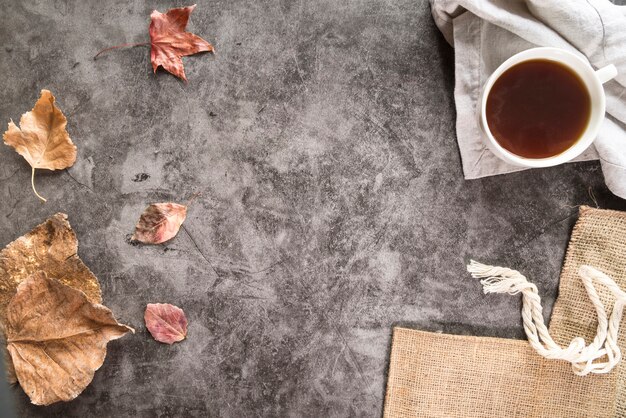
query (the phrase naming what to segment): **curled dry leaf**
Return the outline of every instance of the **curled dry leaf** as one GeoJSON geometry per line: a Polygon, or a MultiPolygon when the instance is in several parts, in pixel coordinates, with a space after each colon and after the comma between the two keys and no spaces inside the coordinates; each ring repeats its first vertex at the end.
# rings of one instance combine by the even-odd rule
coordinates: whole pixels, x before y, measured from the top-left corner
{"type": "Polygon", "coordinates": [[[169,240],[177,234],[186,217],[187,207],[176,203],[156,203],[148,206],[141,215],[132,238],[134,240],[148,244],[158,244],[169,240]]]}
{"type": "MultiPolygon", "coordinates": [[[[7,306],[17,291],[17,286],[35,272],[44,271],[67,285],[82,291],[92,303],[101,303],[101,292],[98,280],[85,264],[80,259],[77,254],[78,244],[76,236],[67,220],[67,214],[57,213],[29,232],[6,246],[0,253],[0,330],[5,331],[7,319],[7,306]]],[[[15,382],[15,375],[11,372],[12,364],[8,361],[7,366],[10,382],[15,382]]]]}
{"type": "Polygon", "coordinates": [[[76,159],[77,151],[66,130],[67,120],[55,103],[55,98],[50,91],[44,89],[32,110],[22,115],[19,128],[10,120],[7,131],[3,134],[4,142],[15,149],[32,166],[31,184],[34,192],[41,200],[46,201],[43,197],[38,194],[34,185],[34,179],[35,169],[61,170],[72,166],[76,159]]]}
{"type": "Polygon", "coordinates": [[[170,9],[167,13],[161,13],[155,10],[151,15],[151,20],[149,31],[151,42],[151,60],[154,73],[160,65],[170,73],[186,81],[186,78],[181,57],[203,52],[210,52],[214,51],[213,46],[202,38],[185,30],[190,15],[196,5],[186,7],[170,9]]]}
{"type": "Polygon", "coordinates": [[[67,219],[67,214],[58,213],[36,227],[26,234],[7,245],[0,253],[0,327],[4,328],[6,324],[6,313],[7,305],[16,292],[18,285],[32,274],[39,271],[45,271],[48,275],[57,279],[63,283],[84,292],[92,303],[102,303],[101,292],[98,280],[95,276],[77,255],[78,245],[76,236],[67,219]]]}
{"type": "Polygon", "coordinates": [[[183,310],[173,305],[157,303],[147,305],[144,317],[147,328],[155,340],[164,343],[171,344],[185,339],[187,332],[187,320],[183,310]]]}
{"type": "Polygon", "coordinates": [[[16,294],[8,305],[6,334],[7,338],[7,349],[11,356],[19,383],[35,405],[47,405],[60,401],[68,401],[77,397],[92,381],[95,371],[101,367],[105,359],[107,342],[117,339],[129,332],[135,332],[132,328],[118,323],[109,309],[102,305],[91,303],[84,293],[46,276],[45,272],[37,272],[19,285],[16,294]]]}

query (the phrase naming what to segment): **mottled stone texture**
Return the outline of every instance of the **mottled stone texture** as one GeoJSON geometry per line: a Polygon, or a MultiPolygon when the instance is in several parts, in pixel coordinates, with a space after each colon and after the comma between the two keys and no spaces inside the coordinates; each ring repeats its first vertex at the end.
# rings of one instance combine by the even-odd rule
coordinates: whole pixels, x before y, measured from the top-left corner
{"type": "Polygon", "coordinates": [[[433,24],[427,1],[397,0],[248,1],[236,0],[199,1],[188,28],[215,44],[218,53],[184,58],[188,85],[161,71],[152,75],[147,47],[115,50],[94,61],[91,57],[104,46],[148,40],[149,12],[183,5],[181,1],[2,1],[3,23],[0,27],[0,122],[5,123],[31,108],[43,87],[52,90],[69,120],[68,131],[78,147],[78,161],[69,171],[37,173],[38,191],[50,200],[44,205],[30,192],[30,167],[10,148],[0,145],[0,245],[6,244],[56,212],[67,212],[80,241],[79,255],[101,280],[104,300],[120,321],[135,327],[138,333],[110,343],[108,357],[89,388],[75,401],[45,408],[32,406],[19,388],[14,389],[20,416],[136,416],[141,417],[216,416],[377,416],[381,414],[392,325],[398,324],[457,333],[523,338],[518,298],[482,295],[481,286],[464,272],[469,257],[519,268],[537,284],[550,313],[569,232],[581,203],[626,210],[626,203],[607,192],[598,163],[582,163],[464,182],[454,130],[453,53],[433,24]],[[145,205],[159,201],[185,202],[197,191],[201,195],[191,204],[184,230],[164,246],[132,246],[128,240],[145,205]],[[188,339],[171,347],[154,342],[144,327],[143,312],[148,302],[168,302],[184,308],[190,321],[188,339]]]}

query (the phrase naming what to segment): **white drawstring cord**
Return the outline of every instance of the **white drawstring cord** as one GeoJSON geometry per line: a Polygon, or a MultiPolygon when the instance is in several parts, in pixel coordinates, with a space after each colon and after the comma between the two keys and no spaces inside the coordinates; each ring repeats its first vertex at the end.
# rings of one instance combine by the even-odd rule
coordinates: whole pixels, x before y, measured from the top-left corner
{"type": "Polygon", "coordinates": [[[523,303],[522,314],[524,328],[531,346],[542,356],[549,359],[561,359],[571,363],[575,374],[582,376],[592,373],[608,373],[621,361],[621,352],[617,343],[619,327],[626,301],[626,295],[609,276],[590,266],[580,266],[579,275],[590,299],[597,312],[598,320],[597,335],[587,347],[583,338],[579,337],[574,338],[566,349],[561,347],[551,338],[548,330],[543,321],[541,300],[536,286],[528,281],[520,272],[511,269],[481,264],[472,259],[467,268],[474,278],[480,278],[485,293],[507,293],[511,295],[522,293],[523,303]],[[609,319],[593,284],[594,279],[604,285],[612,292],[616,299],[611,315],[609,319]],[[597,361],[605,357],[605,361],[597,361]]]}

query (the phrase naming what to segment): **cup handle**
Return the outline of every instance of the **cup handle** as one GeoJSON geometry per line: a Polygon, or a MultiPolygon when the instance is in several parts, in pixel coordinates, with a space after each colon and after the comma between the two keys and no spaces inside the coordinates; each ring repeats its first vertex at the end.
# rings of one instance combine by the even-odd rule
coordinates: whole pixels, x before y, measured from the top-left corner
{"type": "Polygon", "coordinates": [[[595,73],[599,80],[601,84],[603,84],[617,76],[618,73],[616,68],[614,64],[610,64],[596,71],[595,72],[595,73]]]}

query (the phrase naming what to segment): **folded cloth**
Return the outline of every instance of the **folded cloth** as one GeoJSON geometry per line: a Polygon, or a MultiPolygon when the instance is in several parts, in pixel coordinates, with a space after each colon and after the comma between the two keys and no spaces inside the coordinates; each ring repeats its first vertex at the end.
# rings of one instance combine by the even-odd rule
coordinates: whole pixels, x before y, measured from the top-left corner
{"type": "MultiPolygon", "coordinates": [[[[399,328],[394,328],[384,411],[385,417],[547,417],[626,417],[626,360],[622,360],[611,373],[581,377],[574,374],[569,363],[542,358],[524,341],[468,336],[457,336],[399,328]]],[[[559,345],[566,346],[574,337],[582,336],[586,342],[592,341],[597,331],[597,315],[578,274],[581,265],[592,265],[612,277],[621,288],[626,288],[626,212],[622,212],[581,207],[579,217],[572,233],[560,278],[559,295],[553,309],[549,331],[559,345]]],[[[626,319],[622,319],[617,343],[624,357],[626,350],[626,319]]],[[[612,306],[615,299],[607,289],[597,285],[600,299],[605,306],[612,306]]]]}
{"type": "Polygon", "coordinates": [[[455,98],[457,114],[456,128],[465,179],[472,179],[526,169],[508,164],[492,154],[483,142],[476,115],[476,109],[482,87],[491,73],[506,59],[523,50],[539,46],[558,47],[582,55],[597,69],[613,63],[619,72],[616,78],[604,84],[607,100],[607,115],[594,145],[575,160],[600,159],[606,183],[610,190],[619,197],[626,198],[626,6],[617,6],[606,0],[430,0],[433,18],[448,42],[455,47],[455,98]]]}

